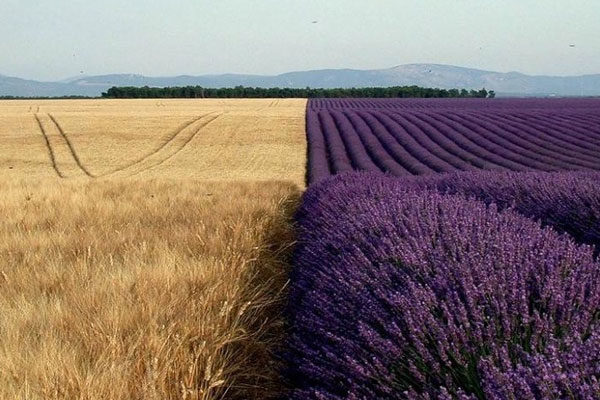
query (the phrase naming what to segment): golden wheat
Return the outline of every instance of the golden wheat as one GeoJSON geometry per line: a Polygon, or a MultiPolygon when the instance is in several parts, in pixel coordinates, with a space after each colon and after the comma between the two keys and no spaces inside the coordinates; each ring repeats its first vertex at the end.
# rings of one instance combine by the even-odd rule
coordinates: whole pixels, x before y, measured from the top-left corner
{"type": "Polygon", "coordinates": [[[1,182],[0,213],[4,216],[0,226],[0,397],[38,399],[170,399],[261,398],[276,391],[276,366],[271,357],[280,328],[279,308],[286,279],[286,262],[292,240],[288,218],[298,196],[295,185],[280,183],[224,183],[135,181],[119,182],[66,182],[44,187],[32,182],[1,182]]]}
{"type": "Polygon", "coordinates": [[[169,177],[217,180],[287,180],[303,186],[305,178],[306,143],[304,131],[305,100],[297,99],[272,100],[268,99],[213,99],[191,100],[111,100],[0,101],[0,170],[15,176],[57,176],[51,166],[50,153],[54,154],[58,171],[68,178],[87,176],[85,170],[95,177],[126,177],[133,176],[146,178],[169,177]],[[48,147],[44,138],[44,133],[48,139],[48,147]]]}
{"type": "Polygon", "coordinates": [[[304,135],[304,102],[263,100],[11,101],[0,102],[0,353],[0,399],[260,399],[276,396],[281,389],[274,354],[281,342],[282,322],[280,311],[287,278],[287,263],[293,239],[290,217],[304,183],[306,149],[304,135]]]}

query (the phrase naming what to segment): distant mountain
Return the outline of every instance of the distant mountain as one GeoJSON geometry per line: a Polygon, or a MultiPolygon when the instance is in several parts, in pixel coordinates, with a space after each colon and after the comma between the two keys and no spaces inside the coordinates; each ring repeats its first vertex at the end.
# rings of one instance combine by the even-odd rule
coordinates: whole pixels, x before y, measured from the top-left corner
{"type": "Polygon", "coordinates": [[[152,86],[157,87],[197,85],[207,87],[232,87],[237,85],[267,87],[317,88],[393,86],[415,85],[425,87],[479,89],[484,88],[496,91],[498,95],[527,96],[600,96],[600,74],[564,77],[552,76],[533,76],[514,72],[504,73],[437,64],[406,64],[387,69],[371,70],[333,69],[291,72],[273,76],[233,74],[193,76],[186,75],[171,77],[150,77],[133,74],[120,74],[78,77],[56,82],[42,82],[11,77],[0,76],[0,96],[58,96],[73,95],[98,96],[112,86],[152,86]]]}

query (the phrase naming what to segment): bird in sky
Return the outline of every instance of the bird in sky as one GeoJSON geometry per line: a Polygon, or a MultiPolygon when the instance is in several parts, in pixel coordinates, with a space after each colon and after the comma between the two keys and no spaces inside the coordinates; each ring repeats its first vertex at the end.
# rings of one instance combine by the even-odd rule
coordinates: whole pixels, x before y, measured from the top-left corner
{"type": "Polygon", "coordinates": [[[311,24],[315,24],[319,22],[315,20],[311,22],[313,23],[311,24]]]}
{"type": "Polygon", "coordinates": [[[571,44],[568,46],[572,48],[576,47],[575,44],[571,44]]]}

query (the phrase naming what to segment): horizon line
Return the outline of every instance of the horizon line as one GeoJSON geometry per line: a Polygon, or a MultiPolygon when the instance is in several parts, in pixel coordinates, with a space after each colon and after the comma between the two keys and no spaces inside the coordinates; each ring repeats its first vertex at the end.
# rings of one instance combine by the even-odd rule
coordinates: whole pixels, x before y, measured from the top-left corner
{"type": "Polygon", "coordinates": [[[448,67],[472,70],[489,73],[506,74],[519,74],[531,77],[549,77],[568,78],[585,77],[589,76],[600,75],[600,72],[595,73],[571,75],[530,74],[521,72],[516,70],[507,71],[503,71],[451,64],[431,63],[424,62],[420,63],[414,63],[398,64],[390,67],[378,68],[350,68],[346,67],[328,68],[319,68],[300,70],[301,69],[273,74],[266,74],[235,72],[211,73],[187,74],[159,75],[147,75],[142,73],[128,72],[112,72],[93,74],[83,74],[80,76],[72,76],[55,80],[42,80],[35,78],[24,78],[20,76],[12,75],[6,75],[0,72],[0,76],[8,78],[12,78],[43,83],[69,83],[69,81],[74,81],[91,77],[97,77],[113,75],[126,76],[136,76],[148,78],[165,78],[188,77],[209,77],[229,75],[265,77],[275,77],[288,74],[299,73],[325,71],[381,71],[390,70],[401,67],[420,65],[426,65],[442,67],[448,67]]]}

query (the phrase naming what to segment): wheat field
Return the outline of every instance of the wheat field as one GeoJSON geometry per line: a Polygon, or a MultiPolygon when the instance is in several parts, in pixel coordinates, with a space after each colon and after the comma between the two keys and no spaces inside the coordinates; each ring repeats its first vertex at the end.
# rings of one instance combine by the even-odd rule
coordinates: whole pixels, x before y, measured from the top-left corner
{"type": "Polygon", "coordinates": [[[0,212],[3,217],[0,223],[0,399],[259,399],[277,396],[282,390],[276,356],[283,328],[280,313],[287,280],[287,263],[294,243],[291,217],[304,185],[306,154],[304,126],[304,100],[138,100],[0,101],[0,212]]]}
{"type": "Polygon", "coordinates": [[[301,99],[232,99],[164,100],[149,99],[145,100],[88,100],[0,101],[0,170],[7,171],[13,176],[19,176],[107,178],[127,177],[154,178],[190,178],[206,180],[287,180],[302,186],[304,182],[306,147],[304,132],[304,114],[306,101],[301,99]]]}

